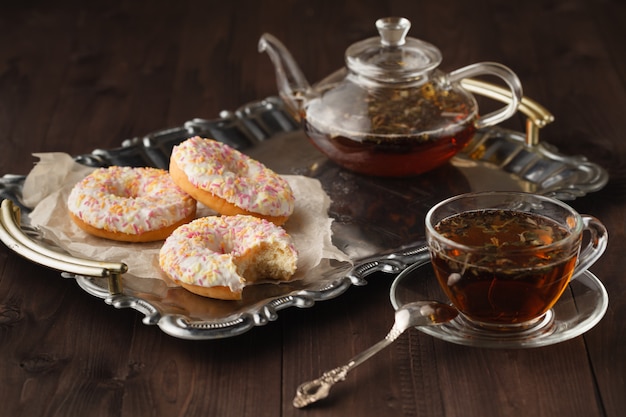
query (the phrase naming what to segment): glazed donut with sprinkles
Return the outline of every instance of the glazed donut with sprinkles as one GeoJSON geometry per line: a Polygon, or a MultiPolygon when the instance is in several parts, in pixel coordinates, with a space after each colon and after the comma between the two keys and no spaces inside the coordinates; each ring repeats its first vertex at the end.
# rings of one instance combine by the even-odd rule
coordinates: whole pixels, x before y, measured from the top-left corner
{"type": "Polygon", "coordinates": [[[70,217],[82,229],[92,235],[118,241],[135,242],[145,242],[163,240],[173,232],[177,227],[194,219],[196,215],[196,201],[173,182],[167,171],[154,168],[137,168],[113,166],[108,168],[98,168],[74,186],[71,191],[67,201],[70,217]]]}
{"type": "Polygon", "coordinates": [[[170,159],[170,174],[177,185],[201,203],[223,215],[247,214],[266,219],[278,225],[283,224],[293,212],[295,204],[294,194],[286,180],[259,162],[223,143],[210,139],[193,137],[174,147],[170,159]]]}
{"type": "Polygon", "coordinates": [[[283,228],[263,219],[248,215],[235,215],[233,216],[210,216],[197,219],[176,229],[166,240],[159,253],[159,264],[168,277],[189,291],[202,296],[226,300],[240,300],[245,286],[260,280],[289,280],[296,271],[297,252],[291,238],[283,228]]]}

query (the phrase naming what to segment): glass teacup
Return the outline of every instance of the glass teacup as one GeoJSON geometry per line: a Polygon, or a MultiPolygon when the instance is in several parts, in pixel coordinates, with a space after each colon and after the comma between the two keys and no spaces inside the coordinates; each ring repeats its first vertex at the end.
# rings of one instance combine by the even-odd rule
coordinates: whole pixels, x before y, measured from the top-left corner
{"type": "Polygon", "coordinates": [[[548,197],[526,193],[497,191],[465,194],[453,197],[439,203],[430,209],[426,216],[426,234],[433,267],[440,285],[450,300],[470,324],[482,328],[506,331],[530,329],[540,322],[566,289],[569,282],[595,262],[606,249],[608,234],[604,225],[594,217],[580,214],[563,202],[548,197]],[[583,231],[589,231],[589,238],[582,251],[583,231]]]}

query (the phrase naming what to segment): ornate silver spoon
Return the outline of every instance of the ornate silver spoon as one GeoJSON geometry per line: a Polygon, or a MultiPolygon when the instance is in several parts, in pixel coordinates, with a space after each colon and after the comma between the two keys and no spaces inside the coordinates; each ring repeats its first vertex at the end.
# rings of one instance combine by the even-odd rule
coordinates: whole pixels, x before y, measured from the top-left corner
{"type": "Polygon", "coordinates": [[[298,388],[293,403],[294,407],[302,408],[328,396],[332,386],[336,383],[344,380],[347,373],[373,356],[396,340],[403,332],[412,327],[442,324],[453,319],[458,315],[458,311],[450,305],[434,301],[419,301],[404,305],[396,311],[394,324],[384,339],[352,358],[348,363],[326,372],[320,378],[301,384],[298,388]]]}

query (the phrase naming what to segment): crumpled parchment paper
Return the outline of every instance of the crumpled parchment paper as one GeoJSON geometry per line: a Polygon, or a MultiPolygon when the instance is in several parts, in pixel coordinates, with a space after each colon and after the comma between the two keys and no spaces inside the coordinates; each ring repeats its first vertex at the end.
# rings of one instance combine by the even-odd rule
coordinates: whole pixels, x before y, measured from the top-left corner
{"type": "MultiPolygon", "coordinates": [[[[27,176],[23,188],[23,200],[27,206],[34,208],[29,217],[32,225],[40,228],[46,237],[75,257],[108,262],[124,262],[128,267],[128,274],[141,278],[158,279],[166,281],[170,285],[174,285],[161,270],[158,263],[158,254],[163,242],[135,243],[119,242],[91,236],[74,224],[69,215],[66,202],[72,187],[95,169],[76,163],[70,155],[63,153],[41,153],[33,155],[40,160],[27,176]]],[[[296,201],[294,213],[283,226],[292,237],[298,252],[297,271],[293,279],[303,279],[307,273],[324,259],[331,259],[350,262],[348,257],[332,244],[331,218],[327,215],[331,200],[323,190],[318,180],[302,176],[286,175],[285,178],[293,189],[296,201]]],[[[197,217],[216,214],[199,204],[197,217]]]]}

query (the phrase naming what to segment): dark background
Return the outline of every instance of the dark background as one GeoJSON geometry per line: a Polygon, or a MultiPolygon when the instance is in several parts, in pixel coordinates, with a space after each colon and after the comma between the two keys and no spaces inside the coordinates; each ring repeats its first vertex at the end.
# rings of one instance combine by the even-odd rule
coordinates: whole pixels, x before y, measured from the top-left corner
{"type": "MultiPolygon", "coordinates": [[[[295,410],[290,404],[297,384],[341,363],[384,336],[392,321],[388,293],[391,280],[387,276],[309,309],[283,311],[277,321],[232,339],[208,341],[180,341],[142,323],[140,312],[116,309],[84,293],[74,282],[16,256],[2,245],[0,254],[0,416],[343,416],[622,416],[626,407],[626,368],[622,349],[626,341],[626,304],[622,242],[625,238],[626,84],[626,5],[618,0],[525,1],[251,1],[2,1],[0,12],[0,174],[27,174],[35,161],[32,152],[65,152],[76,155],[119,146],[123,140],[180,124],[195,117],[218,118],[219,112],[276,94],[274,71],[267,55],[256,52],[259,35],[268,31],[286,43],[311,83],[343,66],[343,53],[352,42],[376,35],[374,23],[378,17],[400,15],[412,21],[410,35],[438,45],[444,57],[441,69],[448,71],[479,61],[496,61],[511,67],[521,78],[525,93],[555,114],[555,121],[541,131],[541,138],[566,154],[583,155],[606,168],[612,177],[604,189],[571,202],[576,209],[603,219],[612,237],[606,255],[592,268],[609,290],[610,307],[603,321],[585,335],[558,345],[528,350],[490,350],[451,345],[412,330],[395,345],[352,373],[325,403],[308,410],[295,410]]],[[[523,117],[514,117],[506,126],[523,131],[523,117]]]]}

